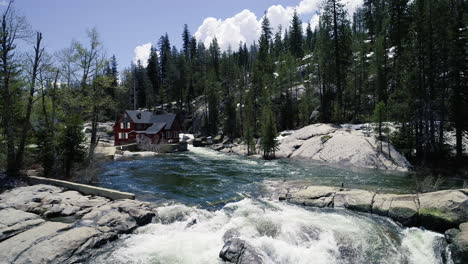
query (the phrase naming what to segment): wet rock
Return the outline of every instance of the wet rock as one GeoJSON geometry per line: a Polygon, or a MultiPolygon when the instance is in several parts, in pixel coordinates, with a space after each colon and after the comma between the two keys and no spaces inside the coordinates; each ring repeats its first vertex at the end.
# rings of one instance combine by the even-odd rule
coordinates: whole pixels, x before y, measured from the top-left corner
{"type": "Polygon", "coordinates": [[[325,207],[345,208],[358,211],[374,213],[380,215],[389,217],[406,226],[421,226],[435,231],[442,232],[450,228],[457,227],[460,223],[468,221],[468,190],[464,189],[456,190],[448,190],[429,193],[400,195],[396,194],[383,194],[360,190],[349,190],[337,187],[317,186],[307,186],[309,187],[296,191],[287,193],[282,199],[295,204],[322,208],[325,207]]]}
{"type": "Polygon", "coordinates": [[[446,231],[445,230],[444,236],[448,243],[453,243],[458,233],[460,233],[460,230],[455,228],[451,228],[453,229],[450,229],[446,231]]]}
{"type": "Polygon", "coordinates": [[[460,224],[468,221],[468,195],[460,190],[446,190],[434,192],[419,194],[419,201],[420,205],[419,214],[421,225],[425,226],[431,229],[443,232],[445,230],[456,227],[460,224]]]}
{"type": "Polygon", "coordinates": [[[219,254],[219,256],[222,260],[233,263],[239,263],[239,260],[245,249],[245,241],[241,239],[237,238],[233,238],[235,239],[228,240],[224,245],[219,254]]]}
{"type": "Polygon", "coordinates": [[[240,235],[239,231],[237,229],[231,228],[232,229],[228,229],[223,235],[223,242],[225,242],[225,243],[230,240],[236,238],[238,238],[240,235]]]}
{"type": "Polygon", "coordinates": [[[376,194],[373,201],[372,210],[373,213],[384,216],[388,216],[388,212],[389,212],[392,201],[395,196],[396,195],[390,194],[376,194]]]}
{"type": "Polygon", "coordinates": [[[190,228],[192,226],[197,224],[197,220],[195,218],[193,219],[188,223],[187,222],[186,228],[190,228]]]}
{"type": "Polygon", "coordinates": [[[133,218],[134,218],[138,226],[145,225],[151,223],[156,214],[153,210],[154,209],[152,205],[148,203],[132,200],[125,199],[123,200],[115,201],[111,203],[111,207],[116,208],[120,211],[122,211],[128,214],[133,218]]]}
{"type": "Polygon", "coordinates": [[[460,224],[458,232],[454,231],[451,231],[449,235],[451,238],[451,243],[450,247],[452,254],[454,263],[457,264],[468,263],[468,222],[460,224]]]}
{"type": "Polygon", "coordinates": [[[406,226],[415,226],[417,223],[418,207],[415,195],[398,195],[393,198],[391,204],[390,208],[388,212],[388,216],[402,224],[406,226]]]}
{"type": "Polygon", "coordinates": [[[224,245],[222,249],[219,254],[219,257],[223,260],[227,262],[241,264],[254,264],[252,263],[259,264],[264,263],[262,255],[244,240],[238,238],[234,238],[227,241],[224,245]]]}

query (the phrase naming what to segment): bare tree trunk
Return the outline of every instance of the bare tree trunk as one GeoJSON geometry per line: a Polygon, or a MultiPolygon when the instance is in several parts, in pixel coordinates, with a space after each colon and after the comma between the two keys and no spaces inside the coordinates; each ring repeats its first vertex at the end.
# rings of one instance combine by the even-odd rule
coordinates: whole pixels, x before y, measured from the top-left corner
{"type": "Polygon", "coordinates": [[[29,92],[27,108],[26,109],[26,115],[23,121],[23,125],[22,130],[20,137],[20,142],[17,151],[16,162],[19,170],[22,166],[24,155],[24,150],[28,133],[30,129],[30,118],[32,110],[36,81],[38,69],[44,49],[41,46],[42,37],[42,33],[38,32],[37,31],[36,36],[35,56],[34,59],[29,92]]]}

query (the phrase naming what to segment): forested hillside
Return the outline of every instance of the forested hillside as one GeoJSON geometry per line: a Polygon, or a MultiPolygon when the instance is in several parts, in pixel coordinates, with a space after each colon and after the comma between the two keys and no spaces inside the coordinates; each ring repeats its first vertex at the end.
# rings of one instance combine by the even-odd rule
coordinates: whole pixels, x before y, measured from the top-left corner
{"type": "MultiPolygon", "coordinates": [[[[233,137],[243,137],[248,144],[253,144],[253,137],[271,138],[278,131],[298,128],[313,122],[338,123],[350,122],[389,121],[398,123],[399,131],[391,136],[391,141],[408,156],[412,156],[416,161],[425,163],[446,156],[450,151],[444,137],[444,132],[455,129],[457,157],[462,156],[462,137],[468,126],[466,48],[467,28],[466,1],[456,0],[416,1],[398,0],[394,1],[378,0],[368,0],[353,14],[347,14],[341,1],[329,0],[323,2],[319,25],[315,28],[302,28],[302,20],[295,14],[291,19],[291,25],[287,28],[271,29],[267,16],[263,18],[261,38],[255,43],[242,43],[226,51],[221,51],[215,38],[208,47],[191,36],[185,24],[182,36],[184,45],[180,50],[171,46],[168,35],[163,35],[152,49],[147,68],[143,67],[141,62],[124,72],[123,85],[131,93],[136,90],[136,108],[151,108],[164,102],[177,102],[177,111],[183,111],[191,115],[194,111],[192,101],[202,95],[207,106],[205,110],[208,122],[198,131],[191,132],[212,135],[220,133],[233,137]]],[[[274,144],[270,144],[265,151],[272,153],[274,144]]],[[[133,106],[127,104],[121,109],[133,106]]]]}
{"type": "Polygon", "coordinates": [[[45,175],[69,174],[74,163],[90,164],[98,139],[97,134],[98,122],[115,120],[117,114],[126,109],[146,109],[162,112],[176,112],[192,120],[201,115],[204,120],[198,128],[187,121],[186,129],[194,134],[213,135],[223,134],[231,138],[243,138],[245,143],[253,148],[257,138],[262,138],[262,150],[265,157],[274,155],[276,132],[302,127],[315,122],[332,123],[395,122],[399,129],[388,138],[393,144],[416,164],[428,165],[434,161],[449,158],[451,150],[446,143],[445,132],[453,130],[456,137],[455,155],[461,160],[463,153],[462,136],[468,130],[467,41],[467,4],[465,0],[364,0],[364,4],[353,14],[347,14],[341,0],[324,0],[317,28],[304,27],[300,17],[295,13],[288,28],[271,28],[267,15],[263,17],[261,37],[254,43],[242,43],[225,51],[221,50],[216,38],[207,46],[192,36],[185,24],[182,33],[183,47],[173,47],[167,33],[156,39],[149,60],[132,65],[119,73],[115,56],[108,56],[96,30],[88,30],[88,43],[73,41],[70,46],[57,53],[47,53],[41,42],[46,36],[32,30],[26,19],[17,13],[11,4],[2,12],[0,34],[1,139],[1,159],[8,175],[14,176],[26,165],[40,162],[45,169],[45,175]],[[91,122],[92,130],[89,149],[84,148],[82,126],[84,121],[91,122]],[[27,148],[35,143],[39,150],[27,148]]]}

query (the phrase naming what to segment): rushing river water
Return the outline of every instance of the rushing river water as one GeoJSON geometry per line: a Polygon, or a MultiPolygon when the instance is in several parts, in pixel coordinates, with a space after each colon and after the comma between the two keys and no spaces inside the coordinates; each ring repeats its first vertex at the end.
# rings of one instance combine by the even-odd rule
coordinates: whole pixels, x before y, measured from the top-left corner
{"type": "Polygon", "coordinates": [[[405,174],[371,170],[338,168],[310,162],[282,160],[264,161],[229,155],[201,148],[192,148],[190,152],[160,156],[155,158],[138,160],[112,162],[106,165],[106,171],[101,177],[98,185],[135,193],[138,199],[161,203],[158,212],[160,221],[138,229],[134,234],[126,235],[106,248],[89,263],[223,263],[218,254],[224,244],[223,236],[234,233],[244,240],[268,263],[451,263],[449,253],[445,251],[446,244],[443,235],[417,228],[405,228],[385,217],[334,209],[309,209],[277,201],[277,192],[282,191],[287,183],[302,184],[342,185],[358,188],[394,192],[409,192],[414,188],[414,180],[405,174]]]}

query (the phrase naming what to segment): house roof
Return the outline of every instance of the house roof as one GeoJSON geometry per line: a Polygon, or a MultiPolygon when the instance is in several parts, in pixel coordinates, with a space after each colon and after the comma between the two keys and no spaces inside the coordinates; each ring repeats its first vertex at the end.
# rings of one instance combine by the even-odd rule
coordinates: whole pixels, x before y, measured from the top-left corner
{"type": "Polygon", "coordinates": [[[144,131],[139,131],[137,132],[148,134],[156,134],[160,132],[164,127],[167,124],[165,123],[154,123],[154,124],[144,131]]]}
{"type": "Polygon", "coordinates": [[[135,123],[147,123],[145,124],[152,123],[151,118],[153,117],[153,113],[148,111],[137,111],[127,110],[126,112],[130,119],[135,123]]]}
{"type": "Polygon", "coordinates": [[[153,115],[150,123],[165,123],[165,129],[171,129],[173,125],[176,118],[176,114],[162,114],[160,115],[153,115]]]}
{"type": "Polygon", "coordinates": [[[164,123],[166,124],[166,129],[171,129],[176,118],[176,114],[164,114],[156,115],[151,112],[147,111],[141,111],[127,110],[126,112],[129,118],[135,123],[147,124],[164,123]]]}

